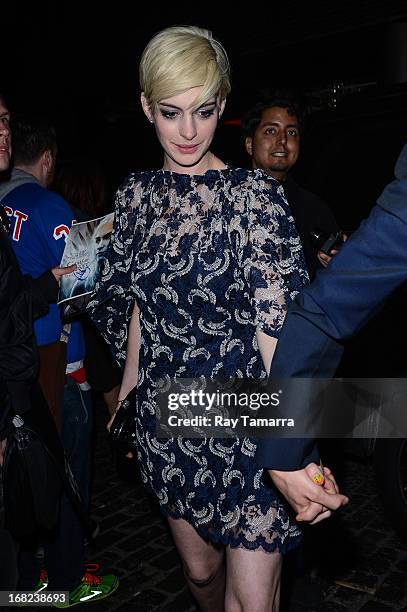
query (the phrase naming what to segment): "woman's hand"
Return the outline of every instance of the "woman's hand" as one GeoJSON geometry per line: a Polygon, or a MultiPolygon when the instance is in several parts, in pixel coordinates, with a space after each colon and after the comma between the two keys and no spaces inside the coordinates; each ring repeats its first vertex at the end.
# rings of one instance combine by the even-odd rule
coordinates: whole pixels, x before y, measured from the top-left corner
{"type": "MultiPolygon", "coordinates": [[[[308,466],[305,468],[307,473],[313,482],[324,489],[324,491],[330,494],[335,494],[339,493],[339,488],[331,470],[323,465],[321,461],[320,466],[308,466]]],[[[331,511],[325,506],[323,506],[322,511],[310,524],[313,525],[331,516],[331,511]]]]}
{"type": "Polygon", "coordinates": [[[337,492],[337,487],[336,482],[332,474],[328,468],[323,468],[311,462],[307,467],[296,471],[288,471],[268,470],[269,473],[274,483],[290,504],[296,513],[296,519],[310,524],[315,524],[327,518],[331,515],[332,511],[348,503],[349,499],[345,496],[337,492]]]}
{"type": "MultiPolygon", "coordinates": [[[[107,429],[109,433],[110,431],[112,426],[116,415],[118,411],[119,410],[123,400],[118,400],[116,407],[110,419],[107,424],[107,429]]],[[[129,452],[125,455],[127,459],[132,459],[133,457],[133,453],[129,452]]]]}

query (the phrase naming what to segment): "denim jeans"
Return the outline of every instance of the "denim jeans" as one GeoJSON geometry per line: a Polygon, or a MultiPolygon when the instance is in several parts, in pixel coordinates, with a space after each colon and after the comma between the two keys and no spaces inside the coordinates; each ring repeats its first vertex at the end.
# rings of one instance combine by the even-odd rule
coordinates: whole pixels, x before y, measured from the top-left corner
{"type": "Polygon", "coordinates": [[[73,474],[78,485],[85,508],[89,510],[90,496],[91,452],[91,447],[93,420],[91,394],[90,390],[82,390],[79,385],[72,378],[66,377],[61,418],[61,435],[62,441],[67,458],[73,474]]]}

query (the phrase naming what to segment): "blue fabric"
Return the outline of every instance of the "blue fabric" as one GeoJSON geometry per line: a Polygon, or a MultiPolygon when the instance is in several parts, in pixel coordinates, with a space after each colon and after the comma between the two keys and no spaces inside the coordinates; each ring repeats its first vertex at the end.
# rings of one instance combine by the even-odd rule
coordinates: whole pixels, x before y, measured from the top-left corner
{"type": "Polygon", "coordinates": [[[135,430],[138,456],[145,485],[156,495],[164,513],[190,522],[202,536],[232,546],[286,551],[298,541],[300,532],[275,490],[266,483],[254,460],[256,441],[249,439],[157,440],[155,432],[156,418],[155,397],[163,383],[189,377],[225,378],[238,377],[262,378],[266,376],[256,340],[256,329],[278,338],[288,303],[308,280],[299,237],[281,186],[263,173],[237,169],[209,171],[203,176],[191,176],[162,171],[132,174],[118,193],[111,250],[95,299],[90,305],[92,317],[111,346],[120,365],[125,362],[128,322],[136,299],[141,312],[142,347],[140,354],[135,430]]]}
{"type": "MultiPolygon", "coordinates": [[[[44,188],[33,177],[32,181],[21,184],[7,193],[2,199],[2,203],[10,216],[12,227],[11,235],[13,247],[19,261],[22,272],[36,278],[47,270],[60,264],[65,246],[65,238],[68,233],[73,221],[73,215],[69,206],[66,201],[56,194],[44,188]]],[[[50,304],[49,313],[35,322],[35,332],[38,345],[45,345],[59,340],[62,327],[59,308],[56,304],[50,304]]],[[[76,322],[72,324],[68,348],[68,363],[74,362],[84,358],[85,350],[83,335],[80,323],[76,322]]]]}
{"type": "MultiPolygon", "coordinates": [[[[297,297],[288,312],[273,361],[272,373],[276,378],[307,377],[325,378],[334,376],[342,351],[340,341],[349,337],[364,325],[388,296],[400,285],[407,280],[407,144],[402,151],[396,165],[396,174],[398,178],[386,187],[368,218],[344,245],[326,270],[319,272],[314,283],[297,297]]],[[[318,456],[315,447],[311,440],[285,440],[263,439],[257,448],[257,460],[261,466],[284,470],[299,469],[318,456]]],[[[297,414],[289,413],[292,417],[305,413],[310,397],[303,397],[295,402],[297,414]]],[[[291,412],[293,403],[285,402],[291,412]]]]}

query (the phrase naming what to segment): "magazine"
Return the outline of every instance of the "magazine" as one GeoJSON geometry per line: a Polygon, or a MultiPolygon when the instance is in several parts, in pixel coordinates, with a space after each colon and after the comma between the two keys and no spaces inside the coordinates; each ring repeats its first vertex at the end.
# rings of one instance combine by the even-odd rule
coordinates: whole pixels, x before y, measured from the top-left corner
{"type": "Polygon", "coordinates": [[[75,263],[77,267],[74,272],[62,276],[59,291],[58,304],[74,300],[81,304],[85,300],[77,300],[92,293],[101,274],[110,240],[113,226],[114,212],[105,216],[92,220],[72,225],[70,232],[66,240],[65,248],[61,262],[61,266],[69,266],[75,263]]]}

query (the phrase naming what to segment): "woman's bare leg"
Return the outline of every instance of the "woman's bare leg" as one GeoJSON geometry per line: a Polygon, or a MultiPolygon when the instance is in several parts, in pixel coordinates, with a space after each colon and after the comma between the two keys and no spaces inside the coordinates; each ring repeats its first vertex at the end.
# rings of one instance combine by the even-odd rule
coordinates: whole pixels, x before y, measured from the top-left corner
{"type": "Polygon", "coordinates": [[[234,548],[226,547],[227,577],[225,607],[225,612],[278,612],[280,599],[280,586],[282,559],[281,553],[267,553],[260,549],[252,551],[242,548],[234,548]]]}
{"type": "Polygon", "coordinates": [[[202,612],[224,612],[225,585],[224,546],[219,547],[204,540],[188,522],[182,519],[173,519],[169,518],[168,522],[178,551],[182,559],[184,572],[188,585],[202,612]]]}

